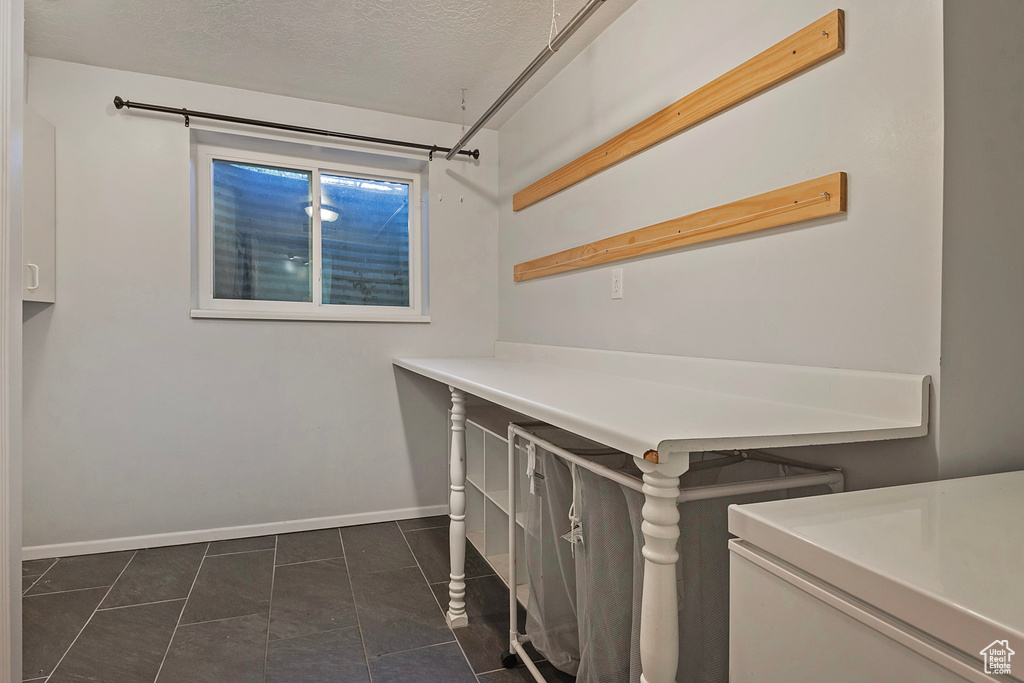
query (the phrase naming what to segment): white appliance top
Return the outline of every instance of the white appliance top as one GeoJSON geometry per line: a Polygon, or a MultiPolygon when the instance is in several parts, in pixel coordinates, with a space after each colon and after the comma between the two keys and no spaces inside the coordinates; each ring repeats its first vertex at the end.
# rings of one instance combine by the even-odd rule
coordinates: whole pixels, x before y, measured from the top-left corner
{"type": "Polygon", "coordinates": [[[674,356],[497,342],[494,357],[398,358],[393,364],[442,382],[515,411],[638,457],[653,449],[661,455],[712,450],[793,446],[915,437],[927,433],[929,376],[718,360],[674,356]]]}
{"type": "Polygon", "coordinates": [[[886,612],[977,659],[982,649],[996,640],[1006,640],[1024,656],[1024,471],[919,484],[729,507],[729,531],[753,545],[886,612]]]}

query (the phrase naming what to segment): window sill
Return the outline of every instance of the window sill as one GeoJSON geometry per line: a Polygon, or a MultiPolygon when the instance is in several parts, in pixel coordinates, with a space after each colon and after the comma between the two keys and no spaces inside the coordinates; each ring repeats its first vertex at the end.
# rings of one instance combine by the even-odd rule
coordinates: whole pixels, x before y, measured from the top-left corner
{"type": "Polygon", "coordinates": [[[191,318],[220,319],[241,319],[293,321],[331,322],[403,323],[430,323],[430,315],[414,314],[366,315],[361,316],[352,314],[338,315],[325,314],[321,315],[313,315],[303,312],[283,312],[228,310],[192,309],[190,314],[191,318]]]}

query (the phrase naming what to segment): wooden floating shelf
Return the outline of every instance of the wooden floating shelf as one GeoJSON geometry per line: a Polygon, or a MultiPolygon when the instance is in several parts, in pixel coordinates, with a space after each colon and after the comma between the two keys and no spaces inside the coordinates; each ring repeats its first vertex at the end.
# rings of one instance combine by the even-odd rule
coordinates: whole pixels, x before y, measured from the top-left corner
{"type": "Polygon", "coordinates": [[[513,196],[513,210],[518,211],[589,177],[725,110],[783,81],[844,50],[844,11],[838,9],[829,14],[629,129],[517,193],[513,196]]]}
{"type": "Polygon", "coordinates": [[[518,282],[713,240],[744,234],[845,212],[847,196],[847,181],[845,171],[829,175],[635,230],[519,264],[514,267],[514,281],[518,282]]]}

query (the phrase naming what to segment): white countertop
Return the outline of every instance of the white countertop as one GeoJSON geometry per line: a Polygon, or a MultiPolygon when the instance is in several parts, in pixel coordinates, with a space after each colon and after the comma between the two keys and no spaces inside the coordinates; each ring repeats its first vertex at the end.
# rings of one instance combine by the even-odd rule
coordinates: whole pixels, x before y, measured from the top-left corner
{"type": "Polygon", "coordinates": [[[1012,647],[1024,646],[1024,471],[799,499],[730,507],[729,530],[745,541],[975,657],[994,640],[1010,639],[1012,647]]]}
{"type": "Polygon", "coordinates": [[[638,457],[654,448],[659,454],[836,443],[912,437],[927,433],[929,376],[755,363],[497,342],[493,357],[427,358],[398,358],[393,364],[638,457]]]}

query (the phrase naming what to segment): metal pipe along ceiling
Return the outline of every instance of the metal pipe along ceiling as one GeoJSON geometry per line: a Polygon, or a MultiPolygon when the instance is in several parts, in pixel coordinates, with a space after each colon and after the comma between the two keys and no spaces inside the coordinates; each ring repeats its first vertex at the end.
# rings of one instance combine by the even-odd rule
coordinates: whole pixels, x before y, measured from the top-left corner
{"type": "Polygon", "coordinates": [[[516,93],[577,30],[594,12],[605,0],[589,0],[585,6],[578,12],[543,50],[470,128],[459,141],[446,155],[446,160],[452,160],[468,142],[516,93]]]}

